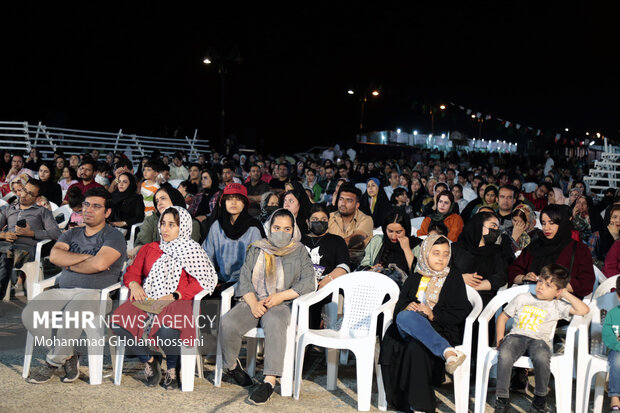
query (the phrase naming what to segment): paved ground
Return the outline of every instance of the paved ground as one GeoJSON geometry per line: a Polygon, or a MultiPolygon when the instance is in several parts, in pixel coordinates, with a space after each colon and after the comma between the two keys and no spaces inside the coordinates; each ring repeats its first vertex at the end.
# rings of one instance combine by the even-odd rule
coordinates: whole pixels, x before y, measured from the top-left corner
{"type": "MultiPolygon", "coordinates": [[[[110,358],[104,357],[104,377],[102,386],[89,386],[87,366],[81,367],[82,376],[78,382],[67,384],[61,383],[57,376],[51,383],[40,385],[30,385],[21,378],[25,332],[20,319],[21,310],[25,304],[22,296],[7,303],[0,303],[0,390],[2,394],[0,401],[0,412],[21,413],[27,411],[64,412],[78,410],[85,412],[122,412],[167,411],[179,410],[215,412],[262,411],[354,411],[357,406],[354,360],[350,361],[348,366],[341,366],[339,372],[338,390],[331,392],[326,390],[326,377],[325,360],[320,351],[306,357],[307,368],[304,374],[301,396],[299,401],[274,395],[270,403],[259,408],[246,402],[248,391],[225,381],[219,389],[213,386],[214,367],[205,363],[205,380],[196,379],[195,390],[189,394],[178,391],[166,391],[160,388],[146,388],[143,383],[142,365],[134,359],[126,359],[122,386],[114,386],[111,376],[112,372],[110,358]]],[[[452,384],[448,382],[436,390],[439,412],[454,412],[452,384]]],[[[512,399],[514,412],[528,412],[531,393],[529,397],[516,395],[512,399]]],[[[33,366],[38,365],[44,358],[44,349],[36,349],[33,366]]],[[[371,410],[377,410],[376,387],[372,393],[371,410]]],[[[87,364],[87,356],[81,356],[80,364],[87,364]]],[[[553,405],[554,395],[549,393],[550,405],[553,405]]],[[[487,403],[487,412],[493,412],[491,406],[487,403]]],[[[473,397],[469,407],[473,410],[473,397]]]]}

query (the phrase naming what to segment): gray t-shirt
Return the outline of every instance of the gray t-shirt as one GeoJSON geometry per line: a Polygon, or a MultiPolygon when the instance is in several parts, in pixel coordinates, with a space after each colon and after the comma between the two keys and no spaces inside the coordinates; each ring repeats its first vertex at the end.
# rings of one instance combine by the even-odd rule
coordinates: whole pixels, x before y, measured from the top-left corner
{"type": "Polygon", "coordinates": [[[83,254],[96,255],[102,247],[106,246],[115,249],[122,255],[111,265],[110,269],[98,273],[90,274],[84,274],[65,269],[64,268],[59,279],[59,284],[60,288],[74,288],[103,289],[117,282],[120,278],[123,265],[127,258],[126,249],[126,242],[121,232],[107,224],[102,230],[90,237],[85,234],[85,227],[80,227],[74,228],[62,234],[57,241],[68,244],[70,252],[83,254]]]}
{"type": "Polygon", "coordinates": [[[551,346],[550,338],[555,330],[558,319],[570,320],[570,313],[571,305],[559,299],[548,301],[540,300],[533,294],[528,292],[516,296],[506,307],[504,311],[509,317],[514,318],[514,324],[509,334],[517,334],[545,341],[551,346]]]}

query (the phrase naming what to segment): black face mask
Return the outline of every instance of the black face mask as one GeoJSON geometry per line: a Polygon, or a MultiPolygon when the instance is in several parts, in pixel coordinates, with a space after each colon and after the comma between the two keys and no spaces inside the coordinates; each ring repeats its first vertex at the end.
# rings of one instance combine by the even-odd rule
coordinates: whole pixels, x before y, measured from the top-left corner
{"type": "Polygon", "coordinates": [[[498,229],[493,229],[489,228],[489,234],[485,235],[483,235],[483,238],[485,246],[489,246],[495,244],[502,232],[498,229]]]}
{"type": "Polygon", "coordinates": [[[327,231],[328,227],[328,222],[326,221],[313,221],[315,222],[310,222],[310,226],[309,230],[315,235],[321,235],[325,233],[327,231]]]}
{"type": "Polygon", "coordinates": [[[270,216],[272,214],[277,210],[280,208],[277,206],[268,206],[263,209],[265,210],[266,214],[270,216]]]}

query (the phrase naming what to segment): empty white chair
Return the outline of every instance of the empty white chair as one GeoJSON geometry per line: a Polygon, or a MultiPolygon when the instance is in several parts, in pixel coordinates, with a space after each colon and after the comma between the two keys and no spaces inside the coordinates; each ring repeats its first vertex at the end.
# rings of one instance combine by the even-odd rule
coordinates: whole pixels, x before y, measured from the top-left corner
{"type": "MultiPolygon", "coordinates": [[[[198,356],[198,349],[194,346],[182,346],[181,351],[181,387],[183,392],[193,391],[194,385],[194,368],[196,364],[199,372],[199,377],[202,377],[202,365],[201,360],[198,356]]],[[[116,347],[116,355],[114,377],[114,385],[120,385],[121,383],[125,349],[125,345],[122,343],[116,347]]],[[[200,324],[197,320],[200,315],[200,305],[202,298],[208,294],[208,290],[204,290],[194,296],[193,301],[193,320],[196,326],[196,338],[200,338],[200,324]]],[[[121,289],[119,304],[123,304],[127,300],[129,289],[124,286],[121,289]]]]}
{"type": "MultiPolygon", "coordinates": [[[[377,362],[376,345],[377,319],[379,314],[383,314],[383,324],[380,328],[381,338],[392,321],[393,310],[400,292],[398,285],[388,277],[374,272],[363,271],[347,274],[337,278],[315,293],[298,299],[299,312],[297,353],[295,365],[295,399],[299,399],[305,347],[312,344],[328,348],[328,357],[327,386],[328,390],[335,390],[337,380],[338,360],[338,349],[347,349],[353,352],[356,358],[358,406],[359,411],[369,411],[374,366],[377,362]],[[339,330],[324,329],[320,330],[310,330],[308,324],[310,306],[332,294],[332,302],[337,302],[339,290],[344,290],[344,316],[339,330]],[[387,295],[388,301],[383,303],[387,295]]],[[[386,397],[380,369],[377,365],[377,384],[379,391],[379,406],[386,406],[386,397]]]]}
{"type": "Polygon", "coordinates": [[[620,303],[615,292],[611,293],[616,284],[617,275],[603,282],[595,292],[592,300],[589,304],[590,311],[581,321],[578,326],[577,375],[576,398],[575,413],[587,413],[592,379],[595,378],[594,408],[593,412],[600,413],[602,408],[606,375],[608,368],[607,350],[602,340],[602,329],[601,310],[609,310],[616,306],[620,303]]]}
{"type": "MultiPolygon", "coordinates": [[[[102,380],[103,362],[103,354],[104,350],[103,346],[92,346],[88,348],[90,384],[95,385],[101,384],[102,380]]],[[[34,336],[28,331],[26,342],[23,370],[22,378],[28,378],[34,347],[34,336]]],[[[101,290],[100,301],[100,314],[106,314],[108,295],[113,291],[120,288],[120,283],[116,283],[101,290]]],[[[35,283],[33,287],[33,297],[35,297],[46,289],[51,288],[55,283],[59,275],[35,283]]],[[[102,324],[100,328],[105,329],[105,324],[102,324]]],[[[104,337],[104,334],[100,334],[99,337],[104,337]]],[[[114,359],[113,366],[114,368],[114,359]]]]}
{"type": "MultiPolygon", "coordinates": [[[[478,318],[479,323],[475,399],[475,413],[484,413],[487,397],[488,380],[491,367],[497,363],[498,353],[496,347],[489,347],[489,329],[488,323],[503,306],[508,303],[519,294],[535,291],[535,285],[525,285],[510,288],[497,294],[487,305],[478,318]]],[[[563,354],[553,354],[551,358],[551,371],[555,380],[556,411],[561,412],[570,412],[572,389],[574,343],[577,326],[583,317],[574,316],[566,332],[565,348],[563,354]]],[[[524,368],[534,368],[529,357],[522,356],[515,362],[514,366],[524,368]]],[[[553,335],[549,338],[553,341],[553,335]]]]}

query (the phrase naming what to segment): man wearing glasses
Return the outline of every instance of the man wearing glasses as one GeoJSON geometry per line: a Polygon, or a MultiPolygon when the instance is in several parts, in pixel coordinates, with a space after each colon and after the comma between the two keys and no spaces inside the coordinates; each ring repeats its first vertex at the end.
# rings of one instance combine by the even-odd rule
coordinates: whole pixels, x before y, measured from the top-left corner
{"type": "MultiPolygon", "coordinates": [[[[95,162],[90,159],[86,159],[79,165],[77,173],[78,177],[78,182],[72,185],[67,189],[71,189],[73,187],[79,187],[84,195],[90,188],[103,187],[94,180],[95,173],[97,166],[95,162]]],[[[66,195],[63,201],[63,205],[68,203],[68,195],[66,195]]]]}
{"type": "Polygon", "coordinates": [[[17,193],[19,201],[3,209],[0,213],[0,255],[0,297],[4,297],[8,289],[11,276],[14,268],[20,268],[24,262],[33,261],[37,242],[46,239],[56,240],[62,234],[50,210],[37,205],[40,189],[42,185],[41,181],[31,178],[17,193]]]}
{"type": "Polygon", "coordinates": [[[338,194],[337,211],[331,213],[328,226],[328,232],[332,234],[341,236],[345,241],[349,250],[350,259],[353,269],[358,266],[364,254],[364,249],[369,241],[373,234],[373,219],[359,210],[361,195],[361,191],[351,184],[345,183],[341,185],[338,194]]]}
{"type": "MultiPolygon", "coordinates": [[[[62,311],[68,314],[77,312],[94,314],[96,327],[99,317],[100,290],[113,284],[119,280],[123,265],[126,260],[126,243],[123,234],[105,222],[111,213],[110,195],[104,187],[98,187],[87,190],[82,207],[85,226],[74,228],[62,234],[51,251],[50,261],[63,269],[57,282],[60,288],[47,290],[38,295],[28,303],[22,314],[22,320],[25,326],[35,337],[43,337],[46,342],[52,338],[52,329],[45,326],[36,326],[35,317],[50,311],[62,311]]],[[[52,346],[46,357],[46,364],[32,372],[28,378],[29,383],[44,383],[51,380],[58,368],[64,367],[64,375],[60,380],[65,383],[77,380],[79,376],[79,364],[72,345],[68,344],[52,346]]],[[[90,331],[88,326],[63,323],[63,328],[58,328],[54,343],[69,343],[80,338],[82,331],[86,329],[89,339],[98,339],[101,331],[98,327],[90,331]]]]}

